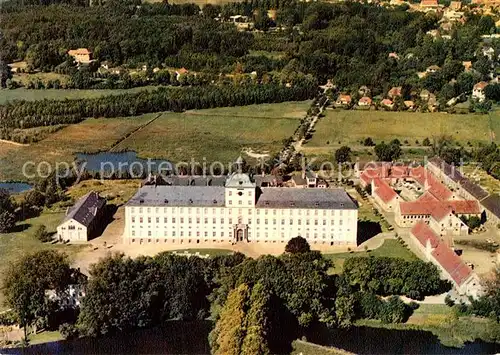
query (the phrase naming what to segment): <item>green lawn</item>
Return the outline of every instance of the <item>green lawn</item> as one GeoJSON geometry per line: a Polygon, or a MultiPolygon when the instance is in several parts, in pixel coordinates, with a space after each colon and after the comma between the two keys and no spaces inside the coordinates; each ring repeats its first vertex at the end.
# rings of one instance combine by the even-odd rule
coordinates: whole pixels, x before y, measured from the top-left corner
{"type": "Polygon", "coordinates": [[[141,157],[150,158],[164,158],[174,162],[195,160],[201,163],[219,161],[226,165],[233,161],[241,154],[246,159],[252,159],[241,152],[245,149],[250,149],[257,153],[263,153],[273,155],[281,149],[283,140],[291,136],[310,105],[309,101],[303,102],[294,102],[258,105],[190,111],[183,113],[165,113],[153,123],[129,137],[120,145],[120,149],[135,150],[141,157]]]}
{"type": "Polygon", "coordinates": [[[309,149],[311,153],[318,154],[326,150],[331,151],[334,146],[342,145],[359,146],[362,139],[370,137],[377,143],[381,141],[389,141],[396,138],[403,142],[408,139],[409,145],[418,146],[415,141],[418,140],[420,145],[426,137],[432,140],[433,136],[446,135],[450,136],[464,145],[468,142],[489,142],[492,136],[496,142],[500,142],[500,115],[497,110],[487,115],[468,114],[464,115],[452,115],[444,113],[423,113],[401,112],[341,110],[328,110],[323,118],[317,124],[313,138],[305,147],[306,153],[309,149]]]}
{"type": "Polygon", "coordinates": [[[31,101],[47,99],[62,99],[93,98],[108,95],[116,95],[125,93],[138,92],[144,90],[153,90],[155,86],[148,86],[144,87],[140,87],[129,89],[91,90],[65,89],[52,89],[34,90],[22,88],[11,90],[0,90],[0,105],[12,100],[26,100],[31,101]]]}
{"type": "Polygon", "coordinates": [[[353,354],[344,350],[331,347],[322,346],[312,343],[300,340],[296,340],[292,342],[293,352],[292,350],[291,355],[342,355],[353,354]]]}
{"type": "Polygon", "coordinates": [[[334,262],[334,266],[330,273],[341,273],[343,265],[346,259],[354,257],[366,257],[370,256],[381,257],[388,257],[401,258],[409,261],[418,259],[410,250],[404,247],[396,240],[390,239],[386,239],[380,247],[369,251],[364,251],[335,253],[331,253],[323,254],[324,257],[333,261],[334,262]]]}
{"type": "Polygon", "coordinates": [[[59,341],[64,339],[59,331],[42,331],[42,332],[35,334],[33,334],[28,337],[29,339],[29,344],[32,345],[50,342],[59,341]]]}
{"type": "MultiPolygon", "coordinates": [[[[34,232],[39,225],[45,225],[50,232],[55,232],[57,226],[62,220],[64,213],[44,213],[38,217],[21,222],[18,227],[19,231],[6,234],[0,234],[0,286],[3,281],[3,277],[6,273],[11,262],[19,259],[22,255],[44,249],[55,249],[63,251],[70,255],[82,249],[82,246],[43,243],[37,240],[34,236],[34,232]]],[[[4,308],[3,303],[3,294],[0,289],[0,310],[4,308]]]]}

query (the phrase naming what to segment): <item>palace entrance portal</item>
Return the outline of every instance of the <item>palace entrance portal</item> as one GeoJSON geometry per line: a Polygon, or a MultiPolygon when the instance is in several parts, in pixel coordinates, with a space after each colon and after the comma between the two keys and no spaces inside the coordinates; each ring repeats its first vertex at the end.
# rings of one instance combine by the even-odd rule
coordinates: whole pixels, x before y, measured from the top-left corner
{"type": "Polygon", "coordinates": [[[240,223],[234,226],[234,237],[233,239],[235,243],[242,242],[248,242],[248,225],[240,223]]]}

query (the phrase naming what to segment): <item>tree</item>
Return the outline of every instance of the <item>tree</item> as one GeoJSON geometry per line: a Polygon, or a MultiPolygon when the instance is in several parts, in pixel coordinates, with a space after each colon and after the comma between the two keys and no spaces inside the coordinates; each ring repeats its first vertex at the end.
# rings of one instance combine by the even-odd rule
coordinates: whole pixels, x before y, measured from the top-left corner
{"type": "Polygon", "coordinates": [[[351,148],[347,146],[343,146],[336,150],[335,155],[335,159],[337,163],[344,163],[350,161],[351,148]]]}
{"type": "Polygon", "coordinates": [[[426,137],[423,141],[422,144],[427,147],[430,146],[431,146],[431,142],[429,138],[426,137]]]}
{"type": "Polygon", "coordinates": [[[26,339],[29,327],[43,321],[50,315],[51,305],[47,302],[46,295],[46,290],[65,291],[71,280],[71,271],[68,260],[66,255],[52,250],[46,250],[27,255],[11,265],[4,281],[4,292],[6,299],[6,304],[15,311],[21,325],[24,329],[26,339]]]}
{"type": "Polygon", "coordinates": [[[379,160],[384,161],[392,161],[396,160],[401,156],[402,152],[399,141],[394,141],[389,144],[385,144],[384,142],[380,143],[375,146],[375,152],[379,160]]]}
{"type": "Polygon", "coordinates": [[[246,334],[242,344],[241,353],[243,355],[248,355],[261,354],[266,355],[271,353],[269,346],[269,341],[268,337],[270,333],[271,320],[269,318],[270,308],[270,296],[262,284],[258,283],[253,286],[249,302],[249,307],[250,307],[246,316],[246,334]]]}
{"type": "Polygon", "coordinates": [[[14,205],[7,190],[3,189],[0,189],[0,233],[5,233],[13,228],[16,222],[14,211],[15,206],[14,205]]]}
{"type": "Polygon", "coordinates": [[[2,88],[6,88],[7,86],[7,81],[11,79],[12,77],[12,72],[6,61],[0,59],[0,87],[2,88]]]}
{"type": "Polygon", "coordinates": [[[31,206],[42,208],[45,204],[45,196],[37,189],[33,189],[29,191],[28,191],[25,196],[25,201],[31,206]]]}
{"type": "Polygon", "coordinates": [[[367,139],[366,137],[363,143],[364,146],[373,146],[376,144],[373,141],[371,137],[367,137],[367,139]]]}
{"type": "Polygon", "coordinates": [[[221,311],[219,320],[216,323],[215,327],[212,331],[209,336],[212,352],[215,355],[239,355],[241,351],[241,347],[244,339],[245,323],[245,308],[249,294],[249,287],[245,284],[241,284],[235,289],[229,292],[227,299],[221,311]]]}
{"type": "Polygon", "coordinates": [[[298,236],[293,238],[289,240],[285,248],[285,252],[293,254],[309,252],[310,250],[310,246],[306,239],[302,237],[298,236]]]}

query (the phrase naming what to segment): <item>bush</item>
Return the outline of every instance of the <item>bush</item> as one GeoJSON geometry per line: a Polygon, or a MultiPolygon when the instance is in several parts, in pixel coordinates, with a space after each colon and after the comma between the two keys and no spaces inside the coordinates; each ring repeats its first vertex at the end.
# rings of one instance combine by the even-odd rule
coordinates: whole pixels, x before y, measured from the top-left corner
{"type": "Polygon", "coordinates": [[[452,307],[456,304],[455,303],[451,298],[450,295],[447,295],[444,300],[446,305],[450,307],[452,307]]]}
{"type": "Polygon", "coordinates": [[[12,310],[1,313],[0,314],[0,326],[10,326],[14,325],[18,323],[17,316],[12,310]]]}
{"type": "Polygon", "coordinates": [[[64,339],[73,339],[78,337],[78,329],[74,326],[76,325],[68,323],[64,323],[59,326],[59,331],[64,339]]]}
{"type": "Polygon", "coordinates": [[[52,240],[52,234],[48,232],[47,231],[45,226],[44,225],[40,225],[35,231],[35,235],[34,233],[35,238],[36,238],[42,242],[48,242],[52,240]]]}

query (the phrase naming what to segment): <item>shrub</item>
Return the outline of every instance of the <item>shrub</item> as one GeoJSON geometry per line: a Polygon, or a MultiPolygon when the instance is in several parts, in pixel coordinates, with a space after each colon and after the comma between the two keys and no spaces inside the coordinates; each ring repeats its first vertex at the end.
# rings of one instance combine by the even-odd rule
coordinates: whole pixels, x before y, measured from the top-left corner
{"type": "Polygon", "coordinates": [[[78,329],[74,326],[76,325],[68,323],[64,323],[59,326],[59,331],[64,339],[73,339],[78,337],[78,329]]]}
{"type": "Polygon", "coordinates": [[[450,307],[452,307],[456,304],[455,303],[451,298],[450,295],[447,295],[444,300],[446,305],[450,307]]]}
{"type": "Polygon", "coordinates": [[[48,242],[52,240],[52,236],[51,233],[47,232],[46,228],[44,225],[40,225],[35,231],[35,235],[34,233],[35,238],[36,238],[42,242],[48,242]]]}

